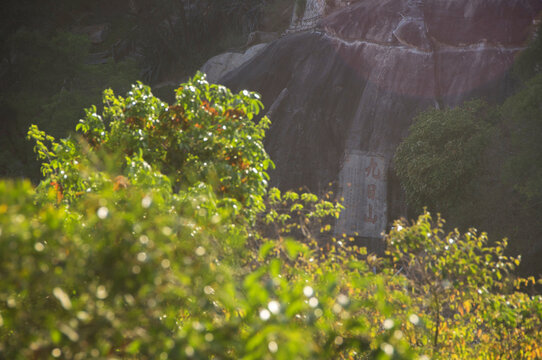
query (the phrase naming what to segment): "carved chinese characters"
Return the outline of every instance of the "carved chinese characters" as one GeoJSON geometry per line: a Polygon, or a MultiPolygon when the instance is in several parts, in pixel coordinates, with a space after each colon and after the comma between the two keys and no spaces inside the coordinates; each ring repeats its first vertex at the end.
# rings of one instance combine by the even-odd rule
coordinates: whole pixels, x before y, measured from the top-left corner
{"type": "Polygon", "coordinates": [[[344,162],[339,175],[339,195],[344,198],[343,204],[345,208],[337,222],[335,230],[336,234],[358,235],[362,237],[373,238],[378,238],[385,229],[387,218],[386,180],[387,164],[384,158],[375,154],[358,151],[349,151],[345,156],[344,162]]]}

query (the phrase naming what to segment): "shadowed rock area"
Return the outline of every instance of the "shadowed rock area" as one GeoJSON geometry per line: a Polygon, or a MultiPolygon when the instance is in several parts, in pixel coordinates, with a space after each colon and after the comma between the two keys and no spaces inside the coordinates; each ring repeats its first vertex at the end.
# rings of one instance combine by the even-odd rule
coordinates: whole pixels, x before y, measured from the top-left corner
{"type": "MultiPolygon", "coordinates": [[[[323,192],[332,181],[341,194],[345,184],[337,184],[345,156],[353,152],[376,154],[386,160],[388,169],[394,169],[391,160],[398,143],[405,137],[415,115],[429,107],[453,106],[473,97],[483,97],[492,102],[501,100],[510,93],[509,70],[516,56],[526,45],[533,31],[536,18],[542,9],[542,0],[482,0],[477,1],[459,0],[361,0],[330,12],[320,20],[315,30],[287,35],[269,44],[263,51],[240,67],[225,75],[219,82],[236,90],[246,88],[260,92],[272,123],[266,139],[266,147],[277,167],[272,173],[272,184],[286,190],[306,186],[313,192],[323,192]]],[[[382,214],[388,220],[404,215],[405,207],[399,186],[390,171],[388,178],[387,213],[382,214]]]]}

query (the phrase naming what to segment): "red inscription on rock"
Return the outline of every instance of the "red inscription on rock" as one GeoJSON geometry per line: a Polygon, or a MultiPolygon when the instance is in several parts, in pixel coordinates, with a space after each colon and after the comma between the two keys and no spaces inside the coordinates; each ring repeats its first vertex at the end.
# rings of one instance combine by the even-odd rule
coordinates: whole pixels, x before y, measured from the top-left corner
{"type": "Polygon", "coordinates": [[[376,215],[377,214],[373,215],[373,209],[371,204],[367,205],[369,206],[368,215],[365,216],[365,222],[369,222],[370,223],[375,224],[377,219],[376,215]]]}
{"type": "Polygon", "coordinates": [[[366,176],[367,177],[369,177],[371,174],[374,179],[380,179],[382,175],[380,170],[378,167],[378,165],[374,159],[375,158],[371,158],[369,166],[365,168],[366,176]]]}

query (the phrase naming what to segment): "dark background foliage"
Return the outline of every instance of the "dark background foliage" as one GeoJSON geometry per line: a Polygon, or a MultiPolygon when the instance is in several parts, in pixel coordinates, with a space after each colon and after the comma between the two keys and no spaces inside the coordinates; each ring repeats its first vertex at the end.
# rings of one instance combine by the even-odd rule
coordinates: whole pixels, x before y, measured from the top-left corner
{"type": "Polygon", "coordinates": [[[65,136],[83,114],[83,108],[100,103],[101,90],[108,88],[124,93],[137,79],[153,85],[156,92],[171,101],[172,88],[191,75],[210,57],[228,49],[244,47],[249,32],[258,29],[273,31],[284,30],[284,10],[290,5],[288,0],[182,0],[54,1],[8,0],[3,2],[0,17],[0,149],[0,176],[28,177],[35,182],[40,178],[39,169],[30,145],[23,138],[32,122],[55,136],[65,136]]]}

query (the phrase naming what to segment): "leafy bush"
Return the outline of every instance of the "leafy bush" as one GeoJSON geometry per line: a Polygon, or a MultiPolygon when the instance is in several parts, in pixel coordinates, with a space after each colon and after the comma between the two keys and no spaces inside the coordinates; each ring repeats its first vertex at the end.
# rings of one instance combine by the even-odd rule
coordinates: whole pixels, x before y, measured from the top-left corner
{"type": "Polygon", "coordinates": [[[436,358],[486,359],[501,358],[537,359],[542,355],[542,298],[517,291],[525,285],[534,285],[535,278],[524,279],[513,276],[513,271],[520,263],[520,258],[514,258],[503,255],[507,245],[506,239],[489,247],[486,233],[479,234],[472,228],[462,235],[457,229],[447,234],[443,231],[444,220],[438,216],[434,223],[431,216],[427,211],[410,226],[405,220],[396,221],[391,231],[386,235],[387,253],[392,258],[397,270],[406,275],[414,306],[423,316],[426,328],[420,333],[418,328],[406,332],[406,336],[414,343],[432,347],[432,355],[436,358]]]}
{"type": "Polygon", "coordinates": [[[58,191],[59,197],[71,202],[83,192],[91,190],[92,181],[86,180],[84,175],[79,169],[92,161],[90,154],[95,153],[103,160],[116,157],[125,164],[120,168],[119,182],[134,180],[130,175],[133,158],[141,159],[154,166],[163,174],[169,177],[175,189],[194,187],[201,181],[207,181],[212,184],[216,192],[240,203],[240,209],[251,211],[261,210],[268,177],[265,171],[272,163],[263,149],[262,139],[269,122],[266,117],[256,124],[252,120],[262,106],[257,95],[246,91],[234,96],[229,90],[222,86],[208,84],[201,73],[176,91],[177,104],[169,106],[153,96],[149,87],[139,84],[133,87],[126,98],[116,97],[110,89],[104,93],[104,109],[102,115],[97,114],[96,106],[86,110],[86,116],[75,128],[83,134],[82,143],[71,137],[58,143],[33,126],[29,135],[38,141],[36,149],[41,159],[46,160],[42,167],[43,173],[50,181],[42,183],[44,187],[54,186],[58,191]],[[52,142],[49,149],[44,142],[52,142]]]}
{"type": "Polygon", "coordinates": [[[507,130],[511,134],[512,146],[511,153],[506,162],[504,169],[505,178],[527,199],[536,204],[540,204],[542,200],[542,146],[539,137],[542,132],[542,110],[540,106],[542,102],[542,74],[538,74],[525,84],[524,88],[506,100],[502,107],[502,114],[507,130]]]}
{"type": "Polygon", "coordinates": [[[397,358],[410,358],[405,340],[393,336],[395,327],[389,326],[383,331],[366,319],[363,309],[382,310],[381,317],[394,311],[385,300],[385,284],[382,276],[371,274],[363,263],[354,259],[341,259],[346,267],[342,272],[322,272],[316,264],[307,269],[290,266],[272,254],[285,248],[291,261],[312,264],[308,247],[292,241],[262,246],[258,256],[261,262],[252,272],[228,266],[215,242],[234,235],[228,229],[230,218],[226,211],[212,207],[214,193],[202,191],[185,200],[179,199],[166,204],[158,193],[146,189],[114,190],[114,180],[109,178],[111,184],[98,193],[86,194],[70,207],[49,204],[38,207],[33,203],[33,191],[27,183],[2,183],[2,213],[0,217],[2,232],[2,255],[1,272],[5,275],[0,286],[0,313],[2,317],[0,352],[7,358],[51,357],[76,358],[100,357],[107,358],[236,358],[258,359],[272,356],[279,359],[302,358],[333,358],[338,356],[372,351],[374,358],[389,358],[393,351],[403,354],[397,358]],[[371,295],[360,300],[348,292],[353,290],[371,295]],[[206,216],[200,216],[201,204],[208,210],[206,216]],[[374,331],[375,339],[368,337],[374,331]]]}
{"type": "Polygon", "coordinates": [[[406,193],[408,202],[417,210],[421,210],[424,205],[440,211],[458,203],[464,199],[471,182],[475,177],[480,165],[481,156],[489,140],[491,119],[494,115],[490,107],[482,101],[468,102],[457,108],[442,110],[434,109],[421,113],[410,128],[408,137],[399,145],[394,158],[398,175],[406,193]]]}

